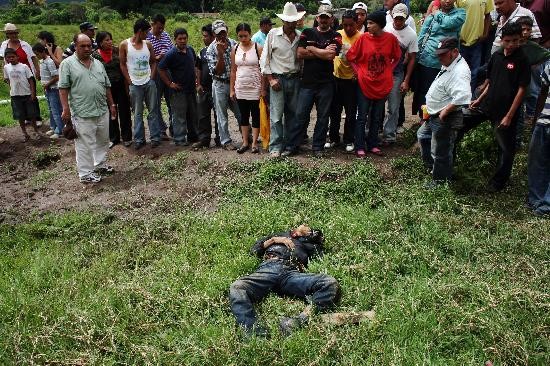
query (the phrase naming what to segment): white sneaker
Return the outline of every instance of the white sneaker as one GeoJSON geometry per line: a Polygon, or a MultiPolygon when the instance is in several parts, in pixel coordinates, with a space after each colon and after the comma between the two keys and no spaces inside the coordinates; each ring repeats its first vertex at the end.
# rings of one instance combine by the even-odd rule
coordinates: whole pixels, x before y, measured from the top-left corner
{"type": "Polygon", "coordinates": [[[51,129],[49,130],[45,133],[47,136],[51,136],[51,135],[55,134],[55,131],[51,129]]]}
{"type": "Polygon", "coordinates": [[[345,149],[346,152],[350,153],[354,151],[354,144],[346,144],[345,149]]]}
{"type": "Polygon", "coordinates": [[[50,135],[49,138],[52,139],[58,139],[60,136],[58,134],[54,133],[50,135]]]}
{"type": "Polygon", "coordinates": [[[83,183],[87,184],[88,183],[98,183],[101,181],[101,177],[99,174],[93,173],[91,173],[85,176],[81,177],[80,178],[80,182],[83,183]]]}
{"type": "Polygon", "coordinates": [[[327,149],[333,148],[336,144],[337,143],[331,142],[327,142],[326,144],[325,142],[324,148],[327,149]]]}
{"type": "Polygon", "coordinates": [[[43,125],[42,121],[36,121],[36,125],[37,127],[41,127],[43,125]]]}

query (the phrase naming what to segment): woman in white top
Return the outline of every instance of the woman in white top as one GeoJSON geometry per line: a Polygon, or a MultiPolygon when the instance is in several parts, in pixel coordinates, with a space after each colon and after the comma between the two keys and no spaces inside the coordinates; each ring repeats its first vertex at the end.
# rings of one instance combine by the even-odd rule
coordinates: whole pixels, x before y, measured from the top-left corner
{"type": "Polygon", "coordinates": [[[262,47],[256,43],[251,41],[251,29],[249,24],[242,23],[237,26],[236,30],[239,41],[231,53],[230,97],[237,101],[241,115],[241,120],[239,121],[243,142],[242,146],[237,151],[240,155],[249,149],[250,115],[252,118],[252,144],[251,153],[259,153],[258,143],[258,139],[260,128],[260,119],[259,102],[260,96],[264,96],[263,80],[259,66],[259,62],[261,55],[262,47]]]}

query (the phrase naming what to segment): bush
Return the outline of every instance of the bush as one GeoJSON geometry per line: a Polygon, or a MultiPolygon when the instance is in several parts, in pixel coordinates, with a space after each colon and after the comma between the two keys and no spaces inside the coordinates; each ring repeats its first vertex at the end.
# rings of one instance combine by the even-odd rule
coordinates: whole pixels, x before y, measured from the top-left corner
{"type": "Polygon", "coordinates": [[[174,20],[177,22],[182,22],[186,23],[190,22],[193,18],[193,17],[190,13],[186,12],[179,12],[174,16],[174,20]]]}

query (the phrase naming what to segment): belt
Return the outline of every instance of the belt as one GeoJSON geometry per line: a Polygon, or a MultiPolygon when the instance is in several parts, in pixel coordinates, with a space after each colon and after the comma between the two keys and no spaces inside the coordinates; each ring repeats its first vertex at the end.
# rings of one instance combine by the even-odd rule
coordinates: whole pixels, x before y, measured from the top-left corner
{"type": "Polygon", "coordinates": [[[285,78],[289,79],[294,78],[298,78],[299,76],[299,72],[296,72],[294,73],[275,74],[271,74],[274,76],[281,78],[285,78]]]}
{"type": "Polygon", "coordinates": [[[230,82],[230,80],[229,79],[221,78],[214,76],[213,75],[213,80],[214,80],[224,83],[229,84],[230,82]]]}

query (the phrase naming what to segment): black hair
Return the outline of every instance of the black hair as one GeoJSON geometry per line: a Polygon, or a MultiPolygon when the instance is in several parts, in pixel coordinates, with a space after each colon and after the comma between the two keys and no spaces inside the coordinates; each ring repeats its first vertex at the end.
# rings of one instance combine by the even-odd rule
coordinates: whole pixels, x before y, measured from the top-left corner
{"type": "Polygon", "coordinates": [[[238,33],[242,31],[245,31],[251,34],[252,33],[250,25],[246,23],[241,23],[237,25],[236,29],[236,33],[238,33]]]}
{"type": "Polygon", "coordinates": [[[8,55],[9,54],[13,54],[17,56],[16,50],[12,48],[6,48],[4,52],[4,57],[8,55]]]}
{"type": "Polygon", "coordinates": [[[353,19],[356,23],[358,20],[358,14],[353,10],[347,10],[343,13],[342,18],[342,23],[344,19],[353,19]]]}
{"type": "Polygon", "coordinates": [[[165,25],[166,21],[166,18],[161,14],[156,14],[152,19],[152,23],[160,23],[164,25],[165,25]]]}
{"type": "Polygon", "coordinates": [[[501,39],[506,36],[512,36],[517,35],[521,36],[522,34],[522,29],[521,25],[516,22],[510,23],[512,22],[509,22],[502,28],[501,39]]]}
{"type": "Polygon", "coordinates": [[[96,39],[95,40],[97,45],[100,47],[101,43],[108,37],[112,40],[113,38],[112,34],[110,32],[106,31],[101,31],[96,35],[96,39]]]}
{"type": "Polygon", "coordinates": [[[55,44],[55,39],[54,35],[50,32],[46,31],[42,31],[38,33],[37,37],[38,39],[42,39],[46,41],[46,43],[55,44]]]}
{"type": "Polygon", "coordinates": [[[527,16],[521,16],[514,22],[522,26],[527,26],[532,28],[534,24],[533,20],[531,17],[527,16]]]}
{"type": "Polygon", "coordinates": [[[133,28],[135,34],[141,31],[148,31],[151,27],[149,22],[145,19],[140,19],[136,21],[133,28]]]}
{"type": "Polygon", "coordinates": [[[212,29],[212,24],[208,24],[204,26],[201,29],[202,32],[207,32],[210,36],[214,36],[212,29]]]}
{"type": "Polygon", "coordinates": [[[174,39],[178,37],[178,36],[183,34],[187,36],[188,36],[188,33],[186,29],[184,28],[177,28],[174,32],[174,39]]]}
{"type": "Polygon", "coordinates": [[[298,2],[294,4],[298,12],[305,11],[306,11],[306,9],[304,5],[298,2]]]}
{"type": "Polygon", "coordinates": [[[42,53],[46,52],[46,48],[40,43],[36,43],[32,48],[33,52],[37,53],[42,53]]]}

